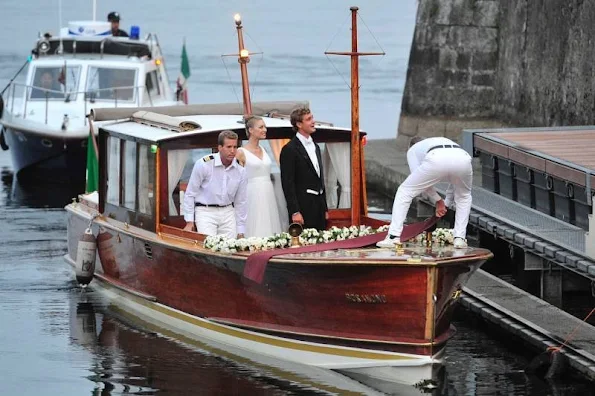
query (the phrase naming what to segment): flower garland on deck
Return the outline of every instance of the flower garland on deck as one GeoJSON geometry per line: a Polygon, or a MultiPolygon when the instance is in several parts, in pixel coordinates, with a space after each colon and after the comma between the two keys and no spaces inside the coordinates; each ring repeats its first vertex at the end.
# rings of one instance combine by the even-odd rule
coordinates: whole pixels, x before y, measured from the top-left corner
{"type": "MultiPolygon", "coordinates": [[[[204,240],[204,247],[214,252],[231,253],[246,251],[258,251],[285,248],[290,247],[291,237],[286,231],[269,237],[253,237],[237,239],[229,238],[225,235],[209,236],[204,240]]],[[[299,238],[300,244],[303,246],[344,240],[386,231],[389,229],[387,224],[376,229],[368,226],[354,226],[341,228],[334,226],[327,230],[321,231],[312,228],[304,229],[299,238]]],[[[451,229],[438,228],[433,233],[433,242],[441,245],[453,243],[453,235],[451,229]]],[[[415,241],[421,244],[425,242],[425,232],[415,237],[415,241]]]]}

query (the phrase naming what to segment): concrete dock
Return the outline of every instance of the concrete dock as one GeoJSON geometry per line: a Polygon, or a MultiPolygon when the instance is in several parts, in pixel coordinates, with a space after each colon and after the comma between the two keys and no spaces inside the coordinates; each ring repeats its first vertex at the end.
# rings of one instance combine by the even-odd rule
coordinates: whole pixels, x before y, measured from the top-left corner
{"type": "MultiPolygon", "coordinates": [[[[584,255],[584,230],[481,188],[481,166],[480,162],[475,160],[473,202],[469,225],[479,234],[488,235],[522,252],[524,271],[538,271],[541,284],[541,298],[532,295],[482,270],[474,275],[464,290],[461,303],[464,307],[522,340],[541,353],[549,347],[559,346],[572,334],[572,340],[561,350],[569,359],[570,367],[576,372],[595,381],[595,327],[558,308],[561,304],[563,281],[562,271],[570,271],[579,279],[582,287],[589,285],[595,294],[595,263],[584,255]]],[[[366,177],[368,186],[389,196],[394,196],[398,186],[409,174],[405,149],[398,147],[396,139],[369,140],[365,147],[366,177]]],[[[427,204],[419,200],[418,207],[422,212],[429,209],[427,204]]]]}

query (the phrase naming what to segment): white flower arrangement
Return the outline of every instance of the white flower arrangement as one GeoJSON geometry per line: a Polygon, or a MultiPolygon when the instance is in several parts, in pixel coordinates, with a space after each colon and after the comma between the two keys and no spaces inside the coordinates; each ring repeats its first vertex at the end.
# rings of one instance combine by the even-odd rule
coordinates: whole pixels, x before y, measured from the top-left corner
{"type": "MultiPolygon", "coordinates": [[[[449,244],[453,244],[454,240],[454,236],[453,229],[442,228],[438,228],[432,232],[432,243],[435,244],[444,245],[449,244]]],[[[424,232],[417,236],[414,240],[420,244],[426,244],[426,233],[424,232]]]]}
{"type": "MultiPolygon", "coordinates": [[[[259,238],[255,237],[237,239],[229,238],[223,235],[209,236],[204,240],[204,247],[215,252],[230,253],[245,251],[259,251],[290,247],[291,237],[288,233],[284,232],[268,237],[259,238]]],[[[313,228],[304,229],[299,238],[300,244],[304,246],[344,240],[386,231],[390,228],[387,224],[376,229],[368,226],[354,226],[341,228],[334,226],[327,230],[319,231],[313,228]]],[[[444,228],[437,228],[432,234],[432,241],[441,245],[449,244],[453,244],[454,239],[453,230],[444,228]]],[[[424,232],[416,237],[414,241],[424,245],[426,237],[424,232]]]]}
{"type": "MultiPolygon", "coordinates": [[[[229,253],[233,253],[243,251],[258,251],[289,247],[291,241],[291,237],[288,233],[285,232],[268,237],[262,238],[253,237],[237,239],[229,238],[223,235],[209,236],[204,240],[204,247],[216,252],[229,253]]],[[[374,229],[368,226],[354,226],[341,228],[334,226],[327,230],[319,231],[313,228],[304,229],[299,238],[300,244],[304,246],[344,240],[385,231],[389,228],[385,225],[377,229],[374,229]]]]}

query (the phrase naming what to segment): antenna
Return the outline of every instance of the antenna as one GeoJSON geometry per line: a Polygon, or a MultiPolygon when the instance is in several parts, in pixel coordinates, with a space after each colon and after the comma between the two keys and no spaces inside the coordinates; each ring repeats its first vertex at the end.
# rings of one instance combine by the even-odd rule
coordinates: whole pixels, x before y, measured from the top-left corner
{"type": "Polygon", "coordinates": [[[93,0],[93,21],[96,21],[96,13],[97,7],[96,0],[93,0]]]}

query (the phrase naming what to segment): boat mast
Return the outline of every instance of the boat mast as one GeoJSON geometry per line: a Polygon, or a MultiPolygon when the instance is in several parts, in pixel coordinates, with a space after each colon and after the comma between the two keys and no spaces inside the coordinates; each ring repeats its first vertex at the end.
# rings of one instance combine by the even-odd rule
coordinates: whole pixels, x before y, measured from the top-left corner
{"type": "Polygon", "coordinates": [[[235,20],[238,38],[238,44],[239,48],[238,57],[238,61],[240,65],[242,83],[243,105],[244,117],[246,118],[252,114],[251,104],[249,88],[249,84],[247,68],[247,64],[250,60],[249,56],[249,52],[244,46],[241,18],[240,14],[234,14],[234,20],[235,20]]]}
{"type": "Polygon", "coordinates": [[[351,52],[324,52],[328,55],[347,55],[351,57],[351,221],[352,225],[361,225],[361,200],[363,184],[361,160],[361,139],[359,125],[359,56],[376,55],[384,55],[384,52],[379,53],[367,52],[369,53],[358,52],[357,13],[359,7],[354,6],[350,7],[352,24],[352,48],[351,52]]]}

